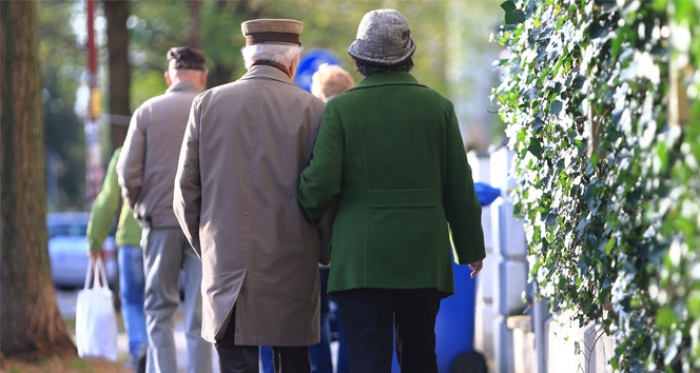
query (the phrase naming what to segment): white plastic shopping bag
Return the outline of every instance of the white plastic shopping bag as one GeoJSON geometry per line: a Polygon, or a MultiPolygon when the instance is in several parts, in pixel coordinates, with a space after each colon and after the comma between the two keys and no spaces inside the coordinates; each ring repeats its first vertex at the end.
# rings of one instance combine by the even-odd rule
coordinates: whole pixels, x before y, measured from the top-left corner
{"type": "Polygon", "coordinates": [[[95,259],[91,258],[85,281],[84,289],[80,291],[77,298],[76,321],[76,340],[78,352],[80,357],[104,358],[113,361],[117,361],[117,323],[112,298],[112,293],[108,286],[104,264],[100,258],[95,259]]]}

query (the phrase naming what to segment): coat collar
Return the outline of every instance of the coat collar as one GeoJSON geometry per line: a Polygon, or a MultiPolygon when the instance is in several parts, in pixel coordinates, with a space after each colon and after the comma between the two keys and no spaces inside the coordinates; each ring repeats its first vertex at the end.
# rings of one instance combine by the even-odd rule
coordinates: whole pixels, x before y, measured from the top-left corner
{"type": "Polygon", "coordinates": [[[279,69],[273,66],[265,65],[257,65],[249,67],[251,68],[248,71],[240,80],[259,79],[268,79],[275,80],[293,85],[294,84],[286,74],[279,69]]]}
{"type": "Polygon", "coordinates": [[[169,87],[166,91],[166,93],[175,92],[200,92],[202,91],[199,87],[192,83],[184,81],[180,81],[180,82],[174,84],[169,87]]]}
{"type": "Polygon", "coordinates": [[[386,73],[380,73],[371,75],[367,77],[358,84],[357,88],[369,87],[373,86],[384,85],[399,85],[403,84],[414,85],[421,85],[417,81],[411,74],[403,72],[390,72],[386,73]]]}

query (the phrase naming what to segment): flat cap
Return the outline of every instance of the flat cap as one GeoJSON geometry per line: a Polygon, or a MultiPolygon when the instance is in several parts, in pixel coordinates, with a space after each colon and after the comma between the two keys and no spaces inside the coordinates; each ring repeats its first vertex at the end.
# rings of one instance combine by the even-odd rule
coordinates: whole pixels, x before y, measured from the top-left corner
{"type": "Polygon", "coordinates": [[[243,34],[246,38],[246,45],[263,44],[278,44],[301,45],[299,37],[303,31],[304,25],[302,22],[289,19],[259,19],[246,21],[241,24],[241,29],[243,34]]]}
{"type": "Polygon", "coordinates": [[[169,68],[182,69],[205,70],[205,58],[202,52],[194,48],[187,46],[180,47],[174,47],[169,50],[167,54],[167,58],[169,61],[169,68]]]}

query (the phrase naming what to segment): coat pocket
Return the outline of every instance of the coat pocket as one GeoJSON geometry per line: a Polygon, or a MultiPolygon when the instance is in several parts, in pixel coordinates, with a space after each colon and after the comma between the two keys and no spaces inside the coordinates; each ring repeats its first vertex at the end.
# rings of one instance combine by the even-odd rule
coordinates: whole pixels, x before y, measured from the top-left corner
{"type": "Polygon", "coordinates": [[[427,207],[432,207],[436,206],[436,202],[435,191],[432,189],[398,189],[396,190],[376,190],[370,191],[370,208],[404,208],[427,207]]]}

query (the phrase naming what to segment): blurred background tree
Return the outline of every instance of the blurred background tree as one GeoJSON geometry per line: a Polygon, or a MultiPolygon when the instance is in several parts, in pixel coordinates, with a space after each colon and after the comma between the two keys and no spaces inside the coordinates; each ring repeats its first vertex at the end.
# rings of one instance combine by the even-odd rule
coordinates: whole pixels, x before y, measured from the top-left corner
{"type": "Polygon", "coordinates": [[[81,43],[71,24],[76,22],[78,2],[37,2],[38,16],[39,58],[41,62],[42,92],[42,99],[44,110],[44,135],[46,150],[46,173],[49,210],[82,208],[84,202],[85,159],[84,152],[85,146],[82,113],[76,109],[77,93],[84,73],[85,59],[81,43]]]}

